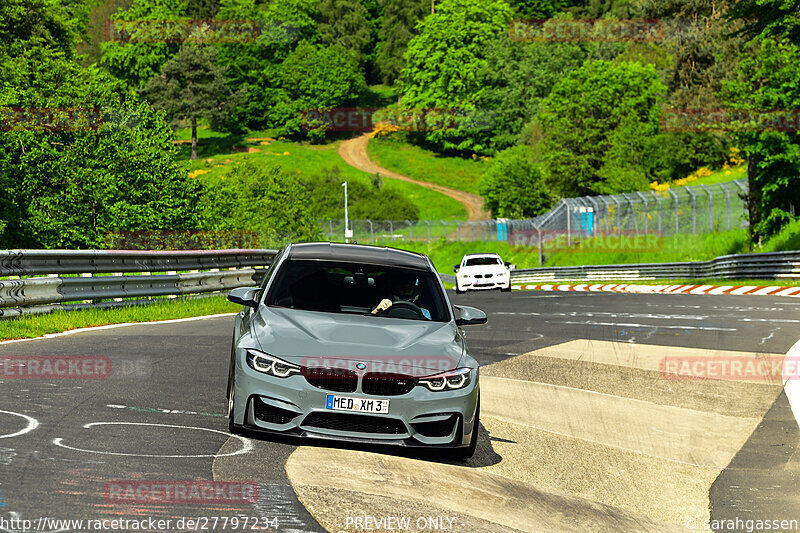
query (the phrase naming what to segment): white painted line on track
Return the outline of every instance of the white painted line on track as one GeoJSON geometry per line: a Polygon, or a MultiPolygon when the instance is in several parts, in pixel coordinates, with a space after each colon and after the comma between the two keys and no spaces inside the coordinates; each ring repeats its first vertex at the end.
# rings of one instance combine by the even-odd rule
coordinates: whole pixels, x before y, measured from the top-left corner
{"type": "MultiPolygon", "coordinates": [[[[789,374],[786,368],[790,365],[784,364],[783,370],[784,390],[794,415],[799,427],[800,425],[800,375],[794,374],[789,374]]],[[[785,361],[795,361],[795,367],[800,359],[800,340],[787,352],[785,361]]]]}
{"type": "Polygon", "coordinates": [[[198,317],[189,317],[185,318],[156,321],[140,322],[132,322],[74,329],[63,332],[48,334],[38,337],[0,341],[0,345],[54,338],[80,333],[132,326],[153,325],[177,323],[233,316],[238,313],[221,313],[223,314],[206,315],[198,317]]]}
{"type": "Polygon", "coordinates": [[[169,455],[143,454],[112,452],[84,449],[70,446],[63,444],[63,438],[56,438],[52,441],[54,445],[75,451],[105,455],[136,457],[159,458],[214,458],[247,454],[253,450],[252,442],[247,438],[227,432],[203,427],[185,426],[163,424],[147,423],[121,422],[94,422],[83,425],[83,427],[88,429],[94,426],[109,425],[123,425],[146,426],[187,429],[217,433],[230,438],[235,438],[242,442],[242,448],[233,452],[220,454],[191,454],[169,455]]]}
{"type": "Polygon", "coordinates": [[[5,435],[0,435],[0,439],[16,437],[27,433],[34,430],[39,426],[39,422],[34,418],[24,414],[10,411],[0,410],[0,413],[16,416],[23,418],[28,422],[27,426],[21,430],[14,433],[9,434],[5,435]]]}
{"type": "Polygon", "coordinates": [[[687,330],[718,331],[732,332],[739,331],[735,328],[724,328],[706,327],[675,325],[659,325],[647,324],[625,323],[586,321],[581,322],[577,321],[561,321],[557,322],[553,321],[546,321],[549,323],[553,323],[575,325],[617,326],[620,327],[645,328],[674,329],[687,330]]]}

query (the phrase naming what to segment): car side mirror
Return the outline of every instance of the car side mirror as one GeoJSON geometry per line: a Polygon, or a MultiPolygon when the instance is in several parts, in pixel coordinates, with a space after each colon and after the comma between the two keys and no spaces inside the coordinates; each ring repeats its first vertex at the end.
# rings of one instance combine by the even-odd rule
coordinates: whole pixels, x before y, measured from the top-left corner
{"type": "Polygon", "coordinates": [[[229,294],[227,298],[230,301],[237,304],[253,308],[258,308],[258,303],[257,294],[260,288],[256,287],[240,287],[232,290],[229,294]]]}
{"type": "Polygon", "coordinates": [[[505,262],[505,266],[510,270],[514,270],[516,267],[516,265],[514,264],[508,263],[510,262],[505,262]]]}
{"type": "Polygon", "coordinates": [[[455,265],[453,270],[456,274],[459,271],[460,267],[460,265],[455,265]]]}
{"type": "Polygon", "coordinates": [[[455,305],[454,308],[456,316],[456,325],[460,326],[485,324],[487,321],[487,317],[485,313],[479,309],[472,307],[455,305]]]}

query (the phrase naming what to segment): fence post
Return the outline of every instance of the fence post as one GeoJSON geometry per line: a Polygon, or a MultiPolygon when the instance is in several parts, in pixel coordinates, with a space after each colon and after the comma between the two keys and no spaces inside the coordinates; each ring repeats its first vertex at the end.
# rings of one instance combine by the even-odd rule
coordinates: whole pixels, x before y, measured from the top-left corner
{"type": "Polygon", "coordinates": [[[707,194],[709,199],[709,232],[713,232],[713,197],[712,192],[704,185],[702,184],[700,185],[707,194]]]}
{"type": "MultiPolygon", "coordinates": [[[[747,201],[743,200],[743,220],[748,220],[749,224],[749,215],[748,210],[747,201]]],[[[742,184],[742,180],[734,180],[734,182],[740,189],[743,195],[746,196],[748,192],[744,185],[742,184]]]]}
{"type": "Polygon", "coordinates": [[[370,241],[371,239],[372,244],[376,244],[374,234],[373,222],[369,219],[366,221],[369,223],[370,229],[370,241]]]}
{"type": "Polygon", "coordinates": [[[413,239],[412,222],[409,220],[404,221],[408,224],[409,228],[409,240],[410,242],[414,240],[413,239]]]}
{"type": "Polygon", "coordinates": [[[691,187],[685,187],[687,193],[691,196],[692,212],[692,234],[696,234],[696,196],[691,187]]]}
{"type": "Polygon", "coordinates": [[[446,240],[447,236],[447,233],[446,224],[445,220],[440,219],[441,224],[442,222],[443,228],[443,236],[446,240]]]}
{"type": "Polygon", "coordinates": [[[673,198],[674,206],[675,232],[676,236],[679,232],[679,228],[678,207],[678,197],[676,193],[671,189],[667,189],[670,194],[673,198]]]}
{"type": "Polygon", "coordinates": [[[630,217],[633,222],[634,232],[638,232],[638,226],[635,215],[635,209],[633,201],[630,194],[624,194],[623,195],[628,201],[630,208],[630,217]]]}
{"type": "Polygon", "coordinates": [[[730,192],[727,188],[724,183],[719,183],[720,186],[724,192],[726,196],[726,210],[727,226],[727,230],[731,229],[730,203],[730,192]]]}
{"type": "Polygon", "coordinates": [[[328,240],[331,241],[333,240],[333,220],[331,219],[329,219],[329,229],[328,240]]]}
{"type": "Polygon", "coordinates": [[[615,203],[616,204],[616,208],[617,214],[616,212],[617,224],[616,222],[617,230],[617,234],[620,234],[621,230],[621,205],[620,203],[615,196],[612,195],[611,198],[615,203]]]}
{"type": "Polygon", "coordinates": [[[388,224],[389,222],[390,234],[390,242],[393,242],[394,240],[393,224],[391,220],[387,220],[388,224]]]}
{"type": "Polygon", "coordinates": [[[654,191],[652,191],[652,193],[656,199],[657,203],[658,215],[658,231],[660,235],[662,231],[662,223],[661,204],[661,200],[659,195],[654,191]]]}
{"type": "Polygon", "coordinates": [[[566,201],[567,219],[567,231],[568,247],[571,247],[571,221],[572,209],[569,201],[566,201]]]}
{"type": "Polygon", "coordinates": [[[541,228],[536,227],[536,228],[538,235],[538,262],[540,267],[543,266],[543,251],[542,232],[541,228]]]}
{"type": "Polygon", "coordinates": [[[600,196],[599,198],[601,199],[605,207],[605,215],[604,217],[606,225],[606,234],[610,233],[610,224],[609,220],[610,216],[609,204],[604,196],[600,196]]]}
{"type": "Polygon", "coordinates": [[[471,242],[474,242],[475,240],[475,230],[474,232],[475,225],[473,221],[469,221],[471,232],[471,242]]]}
{"type": "Polygon", "coordinates": [[[641,198],[644,203],[644,229],[645,235],[648,231],[648,202],[646,198],[642,192],[637,192],[636,194],[641,198]]]}
{"type": "Polygon", "coordinates": [[[457,239],[459,243],[461,240],[461,224],[460,222],[456,220],[455,222],[457,226],[457,239]]]}
{"type": "Polygon", "coordinates": [[[425,220],[425,222],[427,226],[427,242],[430,243],[431,239],[431,229],[430,222],[429,220],[425,220]]]}

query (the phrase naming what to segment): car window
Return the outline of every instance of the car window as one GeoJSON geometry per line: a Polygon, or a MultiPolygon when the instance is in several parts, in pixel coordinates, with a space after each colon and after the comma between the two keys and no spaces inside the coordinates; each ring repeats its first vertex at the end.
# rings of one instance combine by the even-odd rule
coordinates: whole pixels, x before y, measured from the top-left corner
{"type": "Polygon", "coordinates": [[[502,264],[502,260],[500,258],[492,257],[476,257],[466,259],[465,266],[481,266],[502,264]]]}
{"type": "Polygon", "coordinates": [[[374,318],[401,318],[444,322],[450,319],[437,277],[431,272],[382,266],[376,266],[345,262],[289,260],[283,263],[276,274],[275,282],[271,286],[265,303],[269,306],[324,312],[369,315],[374,318]],[[411,311],[404,313],[399,312],[373,315],[372,311],[382,299],[412,302],[411,311]],[[397,297],[395,288],[398,280],[414,278],[414,294],[408,299],[397,297]],[[417,314],[414,308],[425,309],[417,314]]]}

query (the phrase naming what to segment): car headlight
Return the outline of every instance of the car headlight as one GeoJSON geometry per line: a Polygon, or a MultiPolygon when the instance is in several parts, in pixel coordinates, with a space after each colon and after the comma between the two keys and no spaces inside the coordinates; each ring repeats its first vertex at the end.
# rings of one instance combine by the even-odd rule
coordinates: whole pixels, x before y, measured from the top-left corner
{"type": "Polygon", "coordinates": [[[432,391],[440,391],[461,389],[467,386],[471,380],[471,369],[467,368],[462,368],[455,370],[446,372],[419,379],[418,384],[426,387],[432,391]]]}
{"type": "Polygon", "coordinates": [[[247,350],[247,362],[250,367],[257,371],[280,378],[286,378],[293,374],[302,372],[300,366],[282,360],[276,357],[254,350],[247,350]]]}

